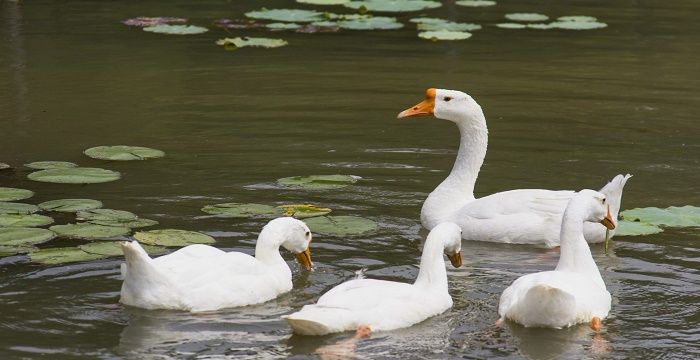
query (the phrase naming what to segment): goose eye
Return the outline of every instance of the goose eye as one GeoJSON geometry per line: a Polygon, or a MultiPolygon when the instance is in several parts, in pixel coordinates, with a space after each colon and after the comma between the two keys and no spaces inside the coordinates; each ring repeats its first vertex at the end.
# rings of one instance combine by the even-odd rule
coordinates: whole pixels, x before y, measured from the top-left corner
{"type": "Polygon", "coordinates": [[[446,102],[448,102],[452,100],[452,97],[445,97],[442,99],[446,102]]]}
{"type": "Polygon", "coordinates": [[[606,200],[604,197],[602,200],[602,204],[605,204],[606,200]]]}
{"type": "Polygon", "coordinates": [[[309,237],[311,235],[310,232],[311,231],[307,231],[305,234],[306,237],[309,237]]]}

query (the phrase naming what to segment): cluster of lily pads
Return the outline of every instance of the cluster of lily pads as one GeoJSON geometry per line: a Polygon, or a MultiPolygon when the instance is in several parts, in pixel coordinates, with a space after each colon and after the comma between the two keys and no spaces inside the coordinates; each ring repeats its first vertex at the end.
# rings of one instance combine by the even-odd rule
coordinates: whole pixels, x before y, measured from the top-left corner
{"type": "Polygon", "coordinates": [[[618,224],[618,228],[616,231],[616,236],[625,236],[646,235],[660,233],[666,228],[693,227],[700,227],[700,207],[688,206],[677,207],[673,206],[663,209],[654,207],[638,208],[623,211],[621,214],[622,219],[618,224]]]}

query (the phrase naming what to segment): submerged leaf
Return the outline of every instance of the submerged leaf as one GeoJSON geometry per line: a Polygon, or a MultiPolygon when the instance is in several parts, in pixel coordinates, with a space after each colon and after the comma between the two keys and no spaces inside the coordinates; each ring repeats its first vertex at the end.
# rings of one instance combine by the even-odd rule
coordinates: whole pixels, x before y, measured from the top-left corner
{"type": "Polygon", "coordinates": [[[112,238],[127,235],[132,231],[126,227],[106,226],[87,223],[75,223],[77,224],[55,225],[48,228],[60,236],[79,239],[101,239],[112,238]]]}
{"type": "Polygon", "coordinates": [[[102,202],[97,200],[87,199],[60,199],[58,200],[54,200],[48,201],[38,204],[41,209],[46,211],[67,212],[75,212],[83,210],[88,210],[101,208],[103,206],[102,202]]]}
{"type": "Polygon", "coordinates": [[[655,225],[642,222],[622,220],[618,222],[615,231],[615,236],[628,236],[647,235],[659,233],[663,231],[663,229],[655,225]]]}
{"type": "Polygon", "coordinates": [[[344,187],[357,182],[360,177],[348,175],[313,175],[309,176],[298,176],[282,178],[276,181],[281,185],[297,188],[312,189],[335,189],[344,187]]]}
{"type": "Polygon", "coordinates": [[[49,265],[92,260],[101,259],[107,257],[104,255],[88,253],[77,247],[63,247],[61,248],[51,248],[41,249],[29,253],[29,256],[32,262],[49,265]]]}
{"type": "Polygon", "coordinates": [[[207,32],[208,30],[207,28],[198,26],[190,25],[174,25],[162,24],[158,25],[145,27],[142,29],[147,32],[176,35],[190,35],[201,34],[207,32]]]}
{"type": "Polygon", "coordinates": [[[0,201],[13,201],[26,199],[32,197],[34,194],[34,192],[29,190],[16,188],[4,187],[0,187],[0,201]]]}
{"type": "Polygon", "coordinates": [[[7,202],[0,202],[0,214],[31,214],[39,211],[39,207],[35,205],[21,203],[7,202]]]}
{"type": "Polygon", "coordinates": [[[253,11],[245,13],[246,18],[259,19],[286,22],[311,22],[324,20],[323,13],[311,10],[295,9],[262,9],[257,11],[253,11]]]}
{"type": "Polygon", "coordinates": [[[184,18],[172,17],[135,17],[122,21],[123,24],[130,26],[145,27],[158,25],[165,24],[180,23],[184,23],[188,20],[184,18]]]}
{"type": "Polygon", "coordinates": [[[366,11],[389,12],[409,12],[437,8],[443,5],[439,2],[435,1],[413,0],[368,0],[366,1],[352,1],[344,4],[344,6],[350,8],[358,10],[365,9],[366,11]]]}
{"type": "Polygon", "coordinates": [[[121,177],[119,172],[98,168],[89,168],[78,167],[74,168],[57,168],[37,171],[29,174],[28,179],[41,182],[58,183],[83,184],[110,182],[117,180],[121,177]]]}
{"type": "Polygon", "coordinates": [[[29,168],[43,170],[43,169],[64,168],[71,168],[79,166],[75,163],[62,161],[36,161],[38,162],[33,162],[23,165],[29,168]]]}
{"type": "Polygon", "coordinates": [[[546,15],[537,13],[511,13],[504,16],[509,20],[516,21],[529,22],[547,21],[550,18],[546,15]]]}
{"type": "Polygon", "coordinates": [[[257,47],[272,48],[284,46],[288,44],[285,40],[280,39],[276,39],[255,37],[238,37],[234,38],[226,38],[215,41],[217,45],[223,46],[228,49],[229,48],[252,47],[257,47]]]}
{"type": "Polygon", "coordinates": [[[207,244],[214,243],[215,239],[205,234],[198,232],[174,229],[164,229],[160,230],[153,230],[134,233],[134,238],[140,242],[146,244],[173,247],[181,247],[193,244],[207,244]]]}
{"type": "Polygon", "coordinates": [[[52,218],[47,216],[35,214],[0,214],[0,227],[39,227],[51,224],[55,221],[52,218]]]}
{"type": "Polygon", "coordinates": [[[496,5],[496,1],[484,0],[460,0],[455,2],[456,6],[457,5],[469,7],[481,7],[492,6],[496,5]]]}
{"type": "Polygon", "coordinates": [[[683,227],[700,226],[700,207],[687,205],[682,207],[670,207],[663,209],[653,207],[639,208],[622,211],[622,215],[625,220],[646,223],[653,225],[659,225],[671,227],[683,227]]]}
{"type": "Polygon", "coordinates": [[[289,204],[276,207],[282,210],[285,216],[292,216],[298,219],[309,218],[311,217],[322,216],[330,213],[332,210],[328,208],[324,208],[311,204],[289,204]]]}
{"type": "Polygon", "coordinates": [[[166,155],[164,152],[160,150],[145,147],[135,146],[129,146],[120,145],[116,146],[99,146],[90,148],[84,151],[84,154],[95,159],[120,161],[143,160],[151,158],[160,158],[166,155]]]}
{"type": "Polygon", "coordinates": [[[223,203],[205,206],[200,210],[206,213],[223,217],[243,218],[264,215],[279,215],[283,212],[278,208],[268,205],[249,203],[223,203]]]}
{"type": "Polygon", "coordinates": [[[430,40],[434,41],[445,40],[462,40],[470,38],[472,35],[471,33],[462,31],[449,31],[444,30],[440,31],[431,31],[419,32],[418,35],[421,38],[430,40]]]}
{"type": "Polygon", "coordinates": [[[40,244],[51,240],[56,237],[55,233],[49,230],[40,228],[0,228],[0,245],[5,246],[26,246],[40,244]]]}
{"type": "Polygon", "coordinates": [[[315,217],[304,221],[313,233],[318,233],[322,234],[339,236],[356,235],[372,232],[377,230],[378,226],[374,221],[365,218],[353,216],[329,216],[325,217],[315,217]]]}

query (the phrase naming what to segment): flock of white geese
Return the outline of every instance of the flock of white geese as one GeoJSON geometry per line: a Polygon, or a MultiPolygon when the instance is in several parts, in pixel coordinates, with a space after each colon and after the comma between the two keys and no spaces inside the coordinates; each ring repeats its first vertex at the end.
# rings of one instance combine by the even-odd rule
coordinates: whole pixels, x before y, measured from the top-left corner
{"type": "MultiPolygon", "coordinates": [[[[554,270],[529,274],[519,278],[503,291],[498,308],[499,319],[496,324],[508,320],[530,327],[562,328],[586,322],[597,332],[611,308],[611,297],[592,257],[588,243],[601,242],[613,235],[624,186],[630,175],[618,175],[600,190],[562,191],[535,189],[517,189],[475,199],[474,186],[487,149],[488,131],[483,110],[472,97],[458,90],[427,89],[424,101],[400,113],[398,117],[430,116],[454,122],[460,131],[461,139],[456,161],[448,177],[428,196],[421,209],[421,223],[430,231],[423,249],[418,276],[413,284],[373,279],[356,279],[339,284],[321,296],[315,304],[306,305],[298,311],[283,317],[296,334],[320,335],[351,330],[363,335],[407,327],[448,310],[452,305],[443,253],[455,268],[462,265],[461,251],[462,239],[508,243],[541,244],[551,247],[560,246],[560,259],[554,270]]],[[[295,254],[299,263],[309,271],[313,267],[309,247],[313,236],[304,222],[289,217],[273,219],[260,232],[253,256],[238,252],[225,252],[207,245],[191,245],[164,256],[150,258],[137,241],[122,243],[126,262],[122,267],[123,281],[120,300],[123,304],[148,309],[171,309],[198,312],[262,303],[292,290],[292,273],[279,251],[280,245],[295,254]]]]}

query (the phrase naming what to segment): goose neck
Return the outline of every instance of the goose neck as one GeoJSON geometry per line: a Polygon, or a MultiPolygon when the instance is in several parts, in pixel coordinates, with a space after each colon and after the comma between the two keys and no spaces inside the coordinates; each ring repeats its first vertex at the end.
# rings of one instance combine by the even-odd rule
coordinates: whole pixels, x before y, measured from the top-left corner
{"type": "Polygon", "coordinates": [[[443,261],[444,244],[441,239],[434,236],[428,236],[423,249],[420,264],[419,274],[414,284],[418,286],[429,287],[435,287],[447,289],[447,276],[444,259],[443,261]]]}

